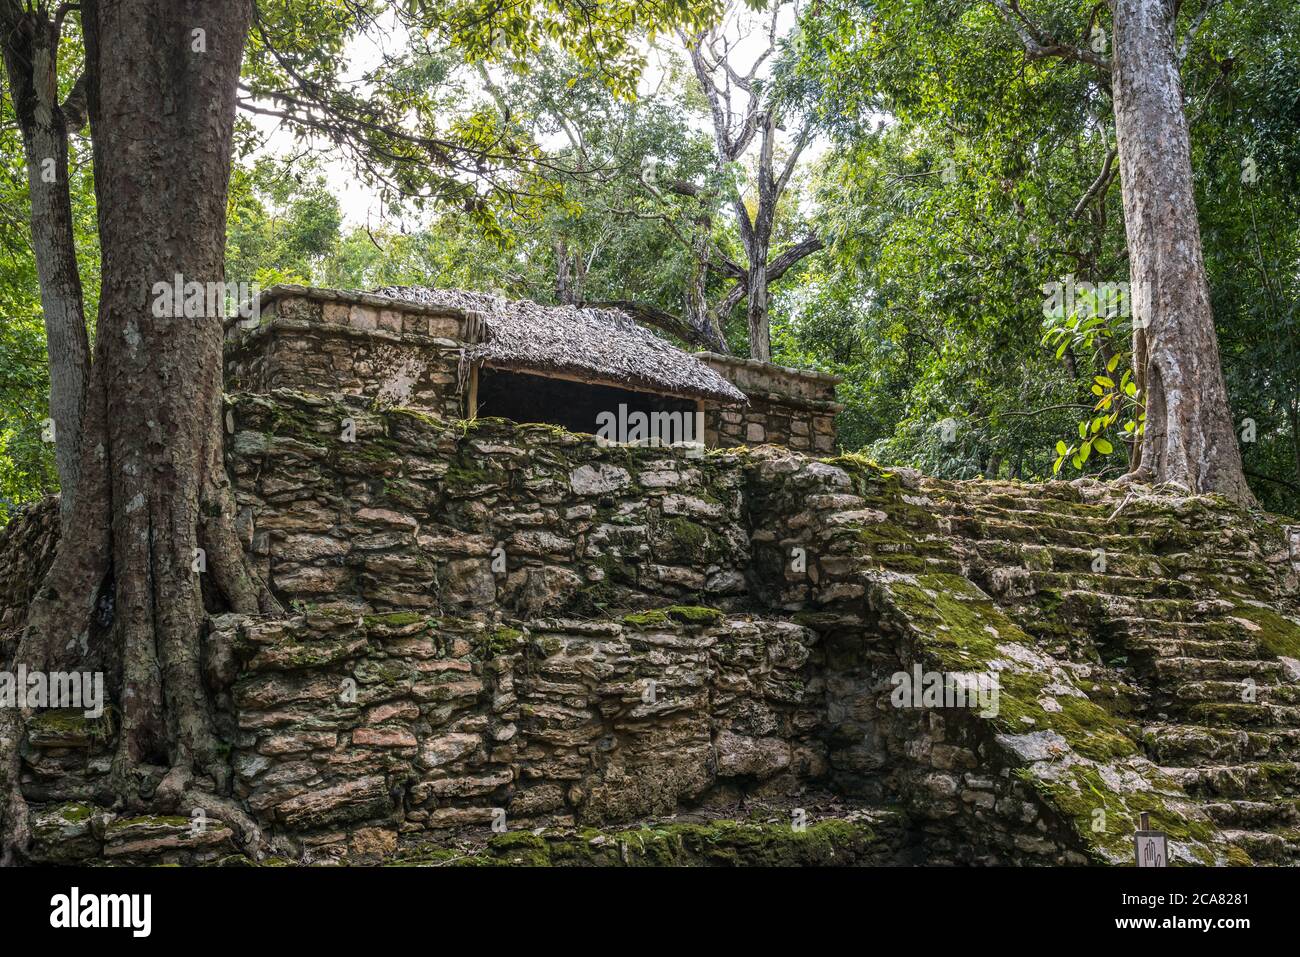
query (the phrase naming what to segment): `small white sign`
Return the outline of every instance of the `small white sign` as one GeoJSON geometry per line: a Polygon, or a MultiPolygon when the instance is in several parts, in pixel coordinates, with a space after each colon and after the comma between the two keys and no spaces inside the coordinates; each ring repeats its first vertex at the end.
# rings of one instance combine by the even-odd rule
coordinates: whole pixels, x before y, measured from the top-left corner
{"type": "Polygon", "coordinates": [[[1135,836],[1136,861],[1137,867],[1167,867],[1167,838],[1164,832],[1157,831],[1136,831],[1135,836]]]}

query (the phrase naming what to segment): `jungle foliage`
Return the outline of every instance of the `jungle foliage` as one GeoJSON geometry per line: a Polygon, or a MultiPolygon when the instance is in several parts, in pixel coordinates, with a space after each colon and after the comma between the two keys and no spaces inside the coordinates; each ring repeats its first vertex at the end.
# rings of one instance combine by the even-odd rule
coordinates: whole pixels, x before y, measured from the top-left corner
{"type": "MultiPolygon", "coordinates": [[[[808,122],[816,131],[775,211],[774,254],[814,235],[823,245],[771,285],[772,359],[839,373],[843,448],[948,477],[1000,476],[1034,480],[1122,474],[1143,410],[1131,376],[1131,317],[1090,308],[1081,294],[1074,311],[1045,309],[1050,283],[1122,284],[1128,260],[1108,94],[1085,64],[1031,60],[993,4],[960,0],[824,0],[786,7],[757,91],[790,132],[808,122]]],[[[434,19],[425,4],[320,4],[262,3],[245,65],[240,150],[229,202],[227,278],[267,286],[283,280],[362,289],[395,282],[457,286],[552,302],[626,301],[678,316],[689,314],[694,283],[710,302],[726,302],[744,253],[729,190],[756,204],[755,155],[719,160],[705,99],[678,33],[657,28],[644,3],[600,3],[603,42],[572,43],[574,7],[558,2],[518,21],[487,17],[479,0],[445,5],[434,19]],[[363,223],[327,173],[342,161],[374,199],[363,223]],[[358,36],[402,26],[407,43],[366,59],[358,53],[358,36]],[[296,117],[300,139],[268,135],[268,115],[296,117]],[[343,67],[353,55],[366,63],[359,86],[343,67]],[[315,104],[292,100],[289,88],[314,90],[315,104]],[[441,149],[448,163],[421,161],[441,149]]],[[[1202,236],[1225,375],[1250,485],[1265,508],[1300,515],[1300,43],[1300,8],[1287,0],[1187,2],[1179,22],[1183,34],[1201,16],[1182,67],[1202,236]]],[[[0,515],[56,487],[48,444],[40,441],[48,386],[34,265],[27,237],[24,162],[10,113],[0,113],[0,515]]],[[[72,189],[90,317],[97,288],[93,184],[85,142],[75,137],[72,189]]],[[[1082,46],[1109,40],[1083,28],[1094,5],[1054,0],[1021,5],[1082,46]]],[[[744,355],[750,349],[743,299],[718,318],[729,348],[744,355]]],[[[688,11],[698,29],[715,21],[717,8],[674,0],[662,23],[688,11]]],[[[765,3],[730,11],[761,33],[765,3]]]]}

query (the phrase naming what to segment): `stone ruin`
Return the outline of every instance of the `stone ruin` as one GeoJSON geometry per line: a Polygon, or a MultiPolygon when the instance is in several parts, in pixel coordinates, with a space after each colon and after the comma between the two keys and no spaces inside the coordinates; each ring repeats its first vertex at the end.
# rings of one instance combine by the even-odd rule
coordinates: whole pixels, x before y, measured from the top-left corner
{"type": "Polygon", "coordinates": [[[701,417],[704,444],[711,448],[770,443],[801,451],[827,453],[835,450],[836,376],[712,353],[686,354],[615,311],[542,306],[487,295],[413,287],[393,287],[376,294],[281,285],[262,293],[254,321],[231,318],[227,334],[227,379],[230,388],[263,391],[276,388],[331,389],[455,418],[494,416],[564,425],[577,432],[595,432],[595,415],[625,406],[646,411],[676,410],[701,417]]]}
{"type": "Polygon", "coordinates": [[[835,417],[844,407],[835,400],[835,387],[842,378],[825,373],[792,368],[752,359],[703,352],[694,354],[697,359],[715,370],[744,393],[748,403],[742,408],[716,403],[705,403],[706,444],[711,447],[729,447],[765,444],[781,445],[795,451],[822,454],[834,452],[836,445],[835,417]]]}
{"type": "MultiPolygon", "coordinates": [[[[305,332],[231,341],[227,449],[244,544],[286,609],[283,617],[214,616],[206,637],[204,670],[239,801],[263,828],[263,862],[380,861],[413,864],[1129,864],[1139,814],[1166,833],[1175,863],[1296,863],[1300,846],[1300,528],[1212,497],[1174,497],[1083,480],[1040,484],[938,481],[845,455],[818,458],[776,445],[690,450],[607,446],[552,425],[461,418],[450,357],[459,354],[464,318],[428,315],[417,335],[446,340],[446,361],[404,397],[375,392],[366,337],[353,352],[306,348],[305,332]],[[993,676],[999,694],[992,709],[898,690],[911,675],[940,675],[948,693],[966,676],[993,676]]],[[[96,720],[66,710],[38,714],[23,752],[23,788],[33,808],[37,862],[222,863],[246,859],[225,822],[115,813],[106,781],[115,732],[113,708],[96,720]]],[[[0,651],[7,654],[54,546],[57,509],[47,502],[16,518],[0,535],[0,651]]],[[[407,322],[378,314],[376,325],[401,340],[407,322]]],[[[752,401],[761,388],[736,376],[752,401]]]]}

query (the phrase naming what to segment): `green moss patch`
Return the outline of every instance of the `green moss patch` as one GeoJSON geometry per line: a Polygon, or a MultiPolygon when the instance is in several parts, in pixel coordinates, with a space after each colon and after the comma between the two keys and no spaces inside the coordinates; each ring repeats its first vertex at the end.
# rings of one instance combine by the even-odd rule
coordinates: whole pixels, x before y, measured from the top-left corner
{"type": "Polygon", "coordinates": [[[468,850],[447,848],[417,849],[400,856],[391,863],[409,866],[505,866],[528,867],[575,866],[839,866],[879,863],[890,859],[897,849],[881,839],[868,823],[835,819],[812,823],[797,831],[790,824],[724,820],[696,823],[673,823],[622,830],[515,832],[493,837],[484,847],[468,850]]]}
{"type": "Polygon", "coordinates": [[[626,614],[622,620],[624,624],[637,629],[648,629],[668,627],[674,622],[691,628],[705,628],[716,624],[724,618],[724,612],[710,607],[673,605],[664,608],[626,614]]]}
{"type": "Polygon", "coordinates": [[[1230,616],[1242,619],[1254,625],[1255,629],[1247,628],[1250,637],[1254,638],[1272,655],[1300,659],[1300,625],[1288,618],[1270,609],[1243,603],[1230,612],[1230,616]]]}

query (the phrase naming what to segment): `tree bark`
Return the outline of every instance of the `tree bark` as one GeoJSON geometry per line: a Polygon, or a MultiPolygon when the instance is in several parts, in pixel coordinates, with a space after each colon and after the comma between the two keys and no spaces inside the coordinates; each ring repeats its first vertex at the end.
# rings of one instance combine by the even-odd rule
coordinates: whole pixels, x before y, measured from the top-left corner
{"type": "Polygon", "coordinates": [[[1300,482],[1300,401],[1293,397],[1286,405],[1288,419],[1292,436],[1294,468],[1297,481],[1300,482]]]}
{"type": "Polygon", "coordinates": [[[712,255],[712,217],[703,213],[696,218],[691,241],[693,264],[685,298],[685,316],[688,326],[702,331],[707,349],[723,354],[730,354],[730,348],[726,341],[721,319],[717,311],[709,306],[707,285],[712,255]]]}
{"type": "MultiPolygon", "coordinates": [[[[218,752],[201,672],[201,645],[206,619],[199,548],[205,550],[212,600],[238,613],[272,612],[275,601],[251,574],[233,527],[234,502],[222,455],[222,311],[202,308],[188,318],[159,306],[156,283],[221,283],[237,83],[252,10],[251,0],[82,0],[103,273],[96,345],[83,442],[83,490],[76,500],[75,520],[28,615],[16,660],[45,665],[87,652],[113,664],[120,721],[111,782],[120,802],[129,806],[204,807],[232,825],[255,852],[257,833],[249,818],[221,796],[227,791],[228,769],[218,752]],[[107,648],[96,648],[85,622],[102,591],[111,588],[113,614],[107,648]]],[[[0,785],[4,790],[3,855],[21,853],[28,835],[25,806],[18,783],[23,719],[10,712],[0,722],[0,785]]]]}
{"type": "MultiPolygon", "coordinates": [[[[222,313],[181,318],[156,305],[156,283],[221,283],[237,86],[244,44],[251,21],[251,1],[92,0],[83,7],[89,60],[94,77],[90,102],[104,272],[97,329],[105,342],[107,442],[111,461],[111,533],[118,636],[124,679],[118,752],[119,775],[145,763],[167,763],[184,776],[195,765],[221,779],[200,672],[199,640],[204,616],[199,574],[194,571],[200,546],[228,551],[227,536],[201,534],[210,523],[234,518],[221,460],[222,313]]],[[[240,584],[227,598],[246,605],[251,589],[240,584]]]]}
{"type": "Polygon", "coordinates": [[[4,35],[3,56],[11,96],[22,137],[27,168],[32,237],[47,343],[55,461],[61,493],[61,514],[66,531],[78,491],[83,410],[90,367],[90,352],[84,314],[83,294],[75,248],[68,176],[68,140],[70,128],[79,128],[84,120],[79,114],[80,83],[74,90],[73,104],[67,111],[58,101],[58,64],[59,22],[50,19],[43,9],[25,11],[12,0],[0,0],[0,34],[4,35]]]}
{"type": "Polygon", "coordinates": [[[1174,39],[1175,0],[1113,0],[1114,48],[1112,75],[1114,106],[1132,290],[1137,320],[1147,333],[1143,374],[1147,421],[1141,449],[1142,468],[1158,482],[1175,482],[1194,492],[1218,492],[1240,503],[1252,502],[1231,417],[1209,297],[1192,178],[1189,137],[1174,39]]]}
{"type": "Polygon", "coordinates": [[[555,296],[557,302],[563,304],[573,304],[576,300],[570,277],[571,261],[566,242],[563,238],[557,238],[552,245],[556,261],[556,273],[555,296]]]}
{"type": "Polygon", "coordinates": [[[751,261],[747,286],[747,320],[749,332],[751,358],[767,361],[771,359],[771,348],[768,312],[768,276],[766,258],[765,254],[751,261]]]}

